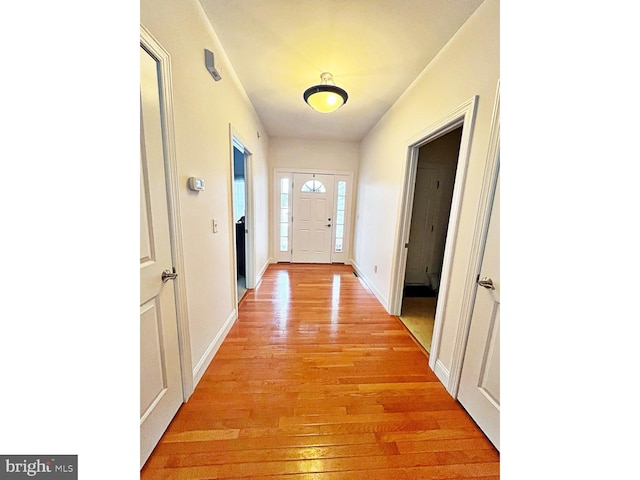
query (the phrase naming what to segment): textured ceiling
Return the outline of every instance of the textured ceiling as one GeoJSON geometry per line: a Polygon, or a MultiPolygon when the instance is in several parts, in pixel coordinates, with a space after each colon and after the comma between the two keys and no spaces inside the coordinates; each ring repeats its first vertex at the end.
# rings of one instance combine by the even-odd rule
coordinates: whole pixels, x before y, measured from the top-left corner
{"type": "Polygon", "coordinates": [[[236,72],[270,136],[276,137],[328,139],[354,141],[362,139],[484,0],[200,0],[202,5],[236,72]],[[338,111],[328,114],[317,113],[304,103],[302,96],[305,89],[320,82],[320,74],[326,71],[332,73],[336,84],[349,92],[348,102],[338,111]]]}

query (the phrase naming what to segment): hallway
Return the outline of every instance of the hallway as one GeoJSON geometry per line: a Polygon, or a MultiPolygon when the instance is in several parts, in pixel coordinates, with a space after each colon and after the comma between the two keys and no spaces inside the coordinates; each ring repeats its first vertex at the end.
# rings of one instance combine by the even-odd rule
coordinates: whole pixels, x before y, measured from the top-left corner
{"type": "Polygon", "coordinates": [[[142,480],[169,479],[241,478],[334,479],[499,478],[499,454],[459,404],[453,400],[429,368],[427,358],[398,318],[388,314],[347,265],[271,264],[257,288],[249,291],[240,306],[239,316],[188,403],[183,405],[140,474],[142,480]]]}

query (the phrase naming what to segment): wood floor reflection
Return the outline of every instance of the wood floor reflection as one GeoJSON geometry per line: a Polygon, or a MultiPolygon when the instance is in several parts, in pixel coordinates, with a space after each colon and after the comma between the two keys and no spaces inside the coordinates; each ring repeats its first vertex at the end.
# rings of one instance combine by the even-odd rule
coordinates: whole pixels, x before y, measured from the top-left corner
{"type": "Polygon", "coordinates": [[[469,478],[499,479],[499,454],[458,403],[452,399],[429,368],[427,357],[397,317],[388,315],[372,293],[361,282],[347,265],[270,265],[257,289],[249,291],[240,306],[239,316],[189,401],[183,405],[140,474],[142,480],[237,478],[260,479],[357,479],[378,480],[469,478]]]}

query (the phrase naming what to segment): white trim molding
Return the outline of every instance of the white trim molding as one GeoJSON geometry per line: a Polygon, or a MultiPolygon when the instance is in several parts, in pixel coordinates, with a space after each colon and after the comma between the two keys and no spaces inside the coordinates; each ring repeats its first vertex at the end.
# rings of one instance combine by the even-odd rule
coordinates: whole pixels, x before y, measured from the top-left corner
{"type": "Polygon", "coordinates": [[[271,258],[268,258],[262,267],[261,267],[256,276],[256,281],[255,286],[259,285],[261,281],[264,274],[271,263],[273,263],[271,258]]]}
{"type": "Polygon", "coordinates": [[[433,371],[443,385],[448,385],[450,381],[450,373],[440,359],[435,361],[435,366],[431,367],[433,371]]]}
{"type": "Polygon", "coordinates": [[[351,265],[357,275],[360,279],[371,292],[378,300],[388,313],[389,311],[389,304],[386,298],[373,286],[373,282],[371,282],[357,263],[352,259],[351,265]]]}
{"type": "Polygon", "coordinates": [[[224,323],[222,327],[218,332],[199,361],[198,361],[193,370],[192,375],[194,387],[198,384],[230,330],[234,324],[238,317],[238,312],[237,308],[234,308],[230,315],[224,323]]]}
{"type": "Polygon", "coordinates": [[[419,148],[461,126],[462,131],[451,206],[445,246],[439,296],[438,296],[429,363],[432,370],[439,370],[443,378],[450,379],[450,373],[444,374],[443,365],[439,361],[440,342],[449,290],[449,285],[454,253],[454,248],[459,222],[461,206],[464,191],[472,137],[477,109],[478,97],[474,96],[439,120],[416,134],[407,141],[407,160],[404,166],[404,183],[402,200],[399,206],[399,223],[397,229],[394,260],[392,270],[390,290],[389,311],[392,315],[400,315],[403,296],[404,278],[406,270],[407,248],[409,240],[411,216],[419,152],[419,148]]]}
{"type": "MultiPolygon", "coordinates": [[[[245,192],[246,200],[245,204],[246,232],[245,240],[246,248],[245,269],[246,289],[253,289],[257,283],[254,261],[255,253],[255,215],[253,185],[253,171],[252,148],[242,137],[233,125],[229,123],[230,147],[230,168],[231,174],[229,180],[230,195],[229,199],[230,205],[229,219],[232,245],[230,245],[231,252],[236,252],[235,221],[233,217],[234,200],[233,196],[234,188],[233,182],[234,172],[234,147],[243,153],[245,160],[245,170],[244,174],[245,182],[245,192]]],[[[231,271],[233,272],[232,282],[235,299],[235,304],[239,302],[237,287],[237,273],[236,256],[234,255],[232,259],[231,271]]]]}
{"type": "Polygon", "coordinates": [[[390,297],[391,314],[396,315],[400,314],[403,295],[403,285],[406,266],[406,245],[409,239],[411,216],[411,207],[413,200],[419,148],[461,126],[463,127],[452,201],[450,221],[447,232],[447,244],[445,251],[441,284],[445,290],[451,260],[453,240],[457,231],[459,215],[465,180],[478,97],[474,96],[466,102],[435,123],[416,134],[407,141],[407,160],[404,166],[404,178],[403,197],[399,207],[399,224],[396,237],[395,250],[395,259],[393,264],[391,280],[390,297]]]}
{"type": "MultiPolygon", "coordinates": [[[[289,248],[287,252],[280,252],[280,237],[279,233],[280,223],[280,185],[281,179],[289,177],[292,184],[294,174],[318,174],[335,176],[336,186],[338,181],[345,181],[347,186],[347,194],[345,198],[345,203],[343,231],[343,252],[335,252],[336,228],[332,228],[331,253],[331,263],[339,263],[350,264],[353,250],[354,215],[355,193],[354,179],[355,175],[353,171],[275,167],[273,171],[273,180],[272,184],[273,192],[271,210],[275,220],[272,224],[270,230],[273,259],[273,263],[282,262],[292,262],[292,233],[293,225],[292,216],[296,214],[293,211],[293,187],[290,193],[289,204],[290,211],[288,228],[289,236],[289,248]]],[[[336,222],[337,212],[337,187],[334,193],[334,209],[332,216],[336,222]]]]}
{"type": "Polygon", "coordinates": [[[463,364],[477,290],[477,277],[481,268],[482,258],[488,230],[493,198],[495,191],[500,162],[500,81],[498,80],[492,118],[487,156],[478,206],[472,241],[470,259],[466,276],[460,315],[455,341],[449,380],[446,388],[453,397],[457,398],[463,364]]]}
{"type": "Polygon", "coordinates": [[[194,386],[190,372],[192,368],[191,355],[191,348],[187,304],[187,300],[183,246],[183,240],[181,214],[179,195],[179,178],[176,158],[175,135],[174,131],[171,62],[170,55],[144,26],[140,24],[140,45],[156,59],[160,67],[160,92],[164,115],[162,116],[166,157],[165,159],[169,208],[169,218],[173,265],[179,274],[174,281],[177,323],[180,352],[183,398],[185,403],[193,392],[194,386]]]}

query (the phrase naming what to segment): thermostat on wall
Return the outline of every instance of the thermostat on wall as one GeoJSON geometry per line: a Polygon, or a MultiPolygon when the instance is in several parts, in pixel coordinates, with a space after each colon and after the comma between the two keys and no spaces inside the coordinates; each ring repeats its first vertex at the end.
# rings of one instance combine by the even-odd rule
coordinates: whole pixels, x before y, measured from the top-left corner
{"type": "Polygon", "coordinates": [[[205,189],[205,184],[204,179],[199,178],[195,177],[190,177],[189,180],[189,188],[192,190],[197,191],[201,191],[205,189]]]}

